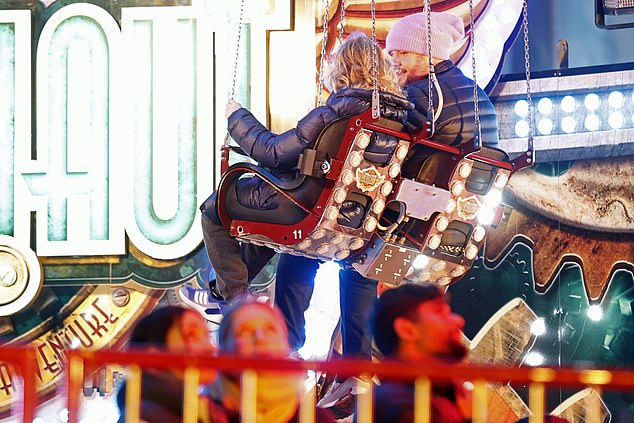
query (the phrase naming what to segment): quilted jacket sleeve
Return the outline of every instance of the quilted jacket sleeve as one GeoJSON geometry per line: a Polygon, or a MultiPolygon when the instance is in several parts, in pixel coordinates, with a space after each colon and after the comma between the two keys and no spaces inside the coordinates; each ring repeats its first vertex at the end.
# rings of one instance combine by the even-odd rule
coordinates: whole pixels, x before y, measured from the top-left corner
{"type": "Polygon", "coordinates": [[[409,110],[407,119],[409,130],[415,132],[422,129],[423,125],[427,119],[427,107],[429,100],[428,93],[422,89],[422,85],[414,84],[410,84],[407,88],[407,97],[415,106],[414,110],[409,110]]]}
{"type": "Polygon", "coordinates": [[[228,129],[231,136],[244,150],[252,158],[262,165],[267,167],[281,170],[290,169],[296,166],[299,156],[303,149],[312,145],[325,125],[324,114],[328,111],[323,106],[313,110],[298,123],[297,127],[280,134],[276,134],[270,131],[254,117],[252,113],[243,108],[234,112],[228,119],[228,129]]]}

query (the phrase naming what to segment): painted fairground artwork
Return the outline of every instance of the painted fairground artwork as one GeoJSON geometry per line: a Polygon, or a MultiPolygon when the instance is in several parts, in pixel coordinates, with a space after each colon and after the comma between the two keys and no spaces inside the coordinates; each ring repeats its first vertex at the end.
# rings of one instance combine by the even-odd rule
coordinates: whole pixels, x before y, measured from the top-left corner
{"type": "MultiPolygon", "coordinates": [[[[0,169],[0,332],[4,345],[30,343],[38,350],[37,375],[42,398],[50,398],[65,366],[65,352],[71,349],[122,348],[132,324],[159,303],[181,303],[176,290],[185,283],[205,287],[211,267],[203,249],[198,207],[217,186],[221,164],[219,149],[226,133],[224,107],[230,89],[276,132],[294,125],[315,102],[321,58],[354,31],[374,32],[381,46],[391,25],[400,17],[421,11],[424,1],[376,0],[374,18],[371,0],[342,0],[326,2],[250,1],[242,13],[238,3],[207,0],[50,1],[12,0],[0,4],[0,169]],[[297,88],[291,100],[284,94],[290,77],[297,88]],[[235,48],[239,21],[244,42],[235,48]],[[297,52],[294,63],[288,63],[289,48],[297,52]],[[232,87],[233,66],[240,70],[232,87]]],[[[527,84],[524,51],[542,36],[524,26],[524,3],[520,0],[473,0],[430,1],[434,11],[447,11],[463,18],[467,34],[450,55],[468,77],[476,67],[477,84],[490,95],[498,114],[501,148],[514,158],[526,153],[529,138],[534,140],[534,166],[514,172],[493,208],[501,210],[461,272],[437,268],[450,275],[452,306],[465,317],[473,362],[529,366],[633,366],[634,322],[634,92],[632,67],[589,67],[571,73],[560,63],[557,72],[534,72],[527,84]],[[520,69],[506,73],[503,60],[512,49],[521,51],[520,69]]],[[[501,422],[526,414],[526,394],[521,387],[496,386],[490,408],[501,422]]],[[[560,391],[548,397],[549,411],[582,422],[577,406],[596,393],[560,391]]],[[[633,417],[632,396],[605,392],[603,396],[603,418],[621,422],[633,417]]],[[[5,412],[15,392],[9,367],[0,365],[0,406],[5,412]]],[[[473,219],[485,198],[460,198],[464,215],[473,219]]],[[[103,376],[85,392],[112,390],[112,377],[103,376]]],[[[358,180],[377,188],[383,173],[367,171],[358,180]]],[[[270,274],[261,277],[262,290],[270,283],[270,274]]]]}

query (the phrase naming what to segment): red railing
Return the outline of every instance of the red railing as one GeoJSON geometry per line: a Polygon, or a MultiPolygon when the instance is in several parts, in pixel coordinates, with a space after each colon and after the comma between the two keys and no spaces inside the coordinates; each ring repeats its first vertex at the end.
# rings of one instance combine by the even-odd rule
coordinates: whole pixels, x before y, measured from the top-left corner
{"type": "MultiPolygon", "coordinates": [[[[242,398],[255,398],[255,392],[245,392],[255,388],[255,380],[259,371],[301,372],[315,371],[344,376],[374,375],[380,378],[415,382],[417,406],[416,422],[428,422],[429,418],[431,383],[453,379],[472,381],[474,386],[473,423],[486,422],[487,381],[529,386],[530,423],[542,422],[545,411],[545,394],[547,386],[566,387],[591,387],[600,393],[605,389],[623,391],[634,391],[634,371],[622,369],[585,369],[530,367],[513,368],[464,365],[439,365],[421,367],[399,362],[372,363],[356,360],[318,361],[297,361],[220,356],[214,357],[140,351],[84,351],[74,350],[67,353],[68,360],[64,375],[70,423],[78,422],[79,401],[86,375],[85,369],[95,369],[108,364],[116,364],[129,368],[128,379],[126,421],[134,422],[138,420],[141,368],[184,370],[185,375],[184,406],[185,414],[183,422],[196,422],[197,404],[190,398],[196,398],[199,370],[212,368],[221,371],[237,371],[243,373],[243,387],[242,398]]],[[[0,361],[9,363],[22,379],[21,409],[23,422],[32,423],[36,406],[36,355],[34,350],[26,348],[0,348],[0,361]]],[[[372,421],[372,395],[363,395],[359,397],[357,419],[360,423],[372,421]]],[[[301,401],[300,410],[302,417],[301,422],[314,422],[312,413],[301,413],[302,409],[315,407],[314,389],[301,401]]],[[[586,422],[600,421],[600,409],[586,411],[586,422]]],[[[243,422],[255,421],[247,418],[243,415],[243,422]]]]}

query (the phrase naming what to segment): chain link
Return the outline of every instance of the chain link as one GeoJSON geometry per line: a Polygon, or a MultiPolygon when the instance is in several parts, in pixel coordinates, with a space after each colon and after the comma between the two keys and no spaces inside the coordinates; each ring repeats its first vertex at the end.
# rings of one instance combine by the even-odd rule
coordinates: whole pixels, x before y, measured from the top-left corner
{"type": "Polygon", "coordinates": [[[475,24],[474,15],[473,0],[469,0],[470,30],[470,46],[473,82],[474,118],[475,129],[474,136],[477,135],[475,148],[479,148],[481,141],[481,129],[479,111],[478,86],[477,81],[477,72],[475,52],[475,24]]]}
{"type": "Polygon", "coordinates": [[[346,8],[345,0],[340,0],[341,7],[340,14],[340,18],[338,36],[339,41],[340,45],[343,43],[343,38],[345,22],[345,6],[346,8]]]}
{"type": "Polygon", "coordinates": [[[377,57],[378,53],[377,48],[376,25],[376,7],[375,0],[371,0],[371,8],[372,30],[371,39],[372,37],[372,74],[373,84],[372,107],[372,115],[374,119],[378,119],[380,116],[379,93],[378,90],[378,68],[377,57]]]}
{"type": "Polygon", "coordinates": [[[322,106],[322,98],[324,82],[324,70],[327,51],[326,49],[327,45],[328,37],[328,23],[330,3],[329,0],[324,0],[324,9],[323,20],[324,18],[323,29],[322,44],[320,61],[319,76],[319,83],[317,97],[317,106],[322,106]]]}
{"type": "Polygon", "coordinates": [[[241,0],[240,7],[240,11],[239,15],[237,36],[235,57],[231,88],[230,93],[230,99],[234,99],[235,95],[236,82],[237,80],[238,65],[240,46],[244,16],[245,0],[241,0]]]}
{"type": "Polygon", "coordinates": [[[434,67],[432,61],[432,51],[431,28],[431,0],[425,0],[423,10],[426,14],[426,37],[428,53],[428,65],[429,69],[428,80],[428,117],[430,117],[430,123],[433,123],[434,119],[433,89],[432,79],[433,77],[434,67]]]}
{"type": "Polygon", "coordinates": [[[531,89],[530,84],[530,53],[529,44],[528,21],[528,9],[527,0],[523,0],[523,25],[524,47],[525,68],[526,84],[528,108],[529,128],[528,145],[528,150],[532,151],[533,147],[534,125],[534,113],[531,89]]]}

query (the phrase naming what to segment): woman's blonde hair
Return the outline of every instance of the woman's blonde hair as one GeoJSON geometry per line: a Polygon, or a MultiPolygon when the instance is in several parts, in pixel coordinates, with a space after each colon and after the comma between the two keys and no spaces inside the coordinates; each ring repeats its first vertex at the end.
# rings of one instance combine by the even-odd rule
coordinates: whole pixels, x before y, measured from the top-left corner
{"type": "MultiPolygon", "coordinates": [[[[325,85],[332,93],[347,87],[370,89],[374,88],[372,71],[373,49],[373,40],[361,32],[354,32],[340,46],[338,50],[331,55],[327,73],[324,78],[325,85]]],[[[377,85],[379,90],[396,94],[402,94],[402,90],[398,84],[397,79],[389,59],[383,50],[376,44],[377,85]]]]}

